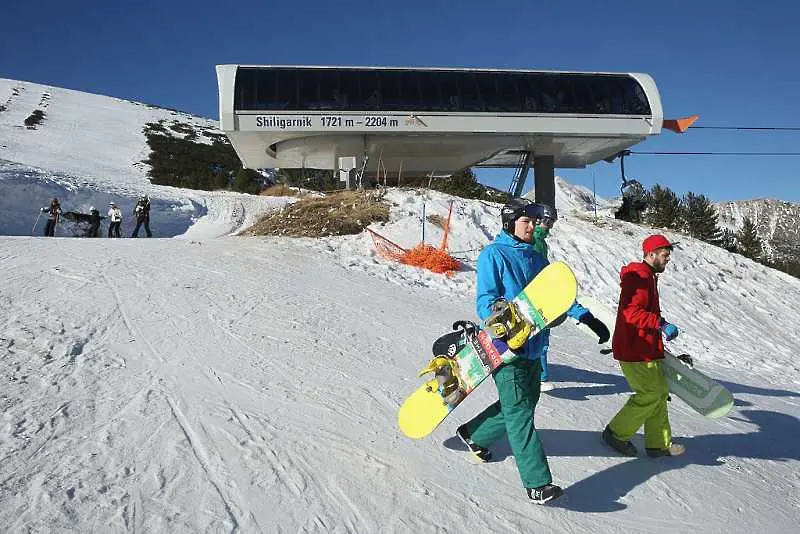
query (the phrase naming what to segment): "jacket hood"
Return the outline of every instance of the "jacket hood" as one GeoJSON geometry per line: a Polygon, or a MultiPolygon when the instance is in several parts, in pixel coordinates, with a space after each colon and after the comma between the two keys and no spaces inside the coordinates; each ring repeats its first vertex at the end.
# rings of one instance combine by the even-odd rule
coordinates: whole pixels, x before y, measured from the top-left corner
{"type": "Polygon", "coordinates": [[[528,247],[533,248],[533,245],[529,243],[526,243],[513,236],[506,231],[502,231],[495,239],[494,243],[501,246],[524,249],[528,247]]]}
{"type": "Polygon", "coordinates": [[[635,273],[639,275],[644,278],[653,276],[654,272],[650,266],[646,263],[642,261],[637,262],[632,262],[622,268],[620,272],[621,277],[629,273],[635,273]]]}

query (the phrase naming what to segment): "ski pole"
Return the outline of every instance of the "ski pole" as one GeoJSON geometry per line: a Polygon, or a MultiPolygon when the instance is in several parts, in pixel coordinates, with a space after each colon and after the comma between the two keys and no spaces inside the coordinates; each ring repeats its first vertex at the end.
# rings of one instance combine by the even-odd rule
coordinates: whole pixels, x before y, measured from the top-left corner
{"type": "Polygon", "coordinates": [[[423,203],[422,210],[422,242],[424,245],[425,241],[425,232],[426,212],[426,205],[427,204],[423,203]]]}
{"type": "Polygon", "coordinates": [[[35,236],[35,230],[42,213],[42,212],[40,209],[36,219],[32,229],[31,236],[35,236]]]}

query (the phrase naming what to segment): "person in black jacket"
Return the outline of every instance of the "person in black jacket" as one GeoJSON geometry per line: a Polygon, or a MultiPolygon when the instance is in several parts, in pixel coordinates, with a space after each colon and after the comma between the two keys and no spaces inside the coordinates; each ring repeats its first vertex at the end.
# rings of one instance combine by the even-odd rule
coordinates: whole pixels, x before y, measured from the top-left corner
{"type": "Polygon", "coordinates": [[[42,213],[48,213],[48,220],[45,229],[44,236],[54,237],[55,229],[62,211],[59,202],[57,198],[53,198],[49,207],[42,208],[42,213]]]}
{"type": "Polygon", "coordinates": [[[90,206],[90,218],[89,220],[90,226],[88,234],[88,237],[100,237],[100,228],[101,220],[106,217],[101,217],[99,211],[94,206],[90,206]]]}
{"type": "Polygon", "coordinates": [[[138,201],[134,209],[134,214],[137,221],[135,228],[132,234],[133,238],[137,237],[140,228],[143,224],[148,238],[153,236],[152,235],[149,225],[150,201],[147,195],[142,195],[138,201]]]}

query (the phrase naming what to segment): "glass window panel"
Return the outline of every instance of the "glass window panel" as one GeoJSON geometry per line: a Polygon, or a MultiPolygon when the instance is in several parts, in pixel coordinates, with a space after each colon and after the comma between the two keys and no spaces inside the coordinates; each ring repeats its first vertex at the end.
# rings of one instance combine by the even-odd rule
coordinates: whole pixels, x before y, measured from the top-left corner
{"type": "Polygon", "coordinates": [[[444,111],[456,112],[461,111],[461,99],[457,73],[450,71],[444,71],[442,72],[437,72],[437,80],[441,96],[442,106],[444,111]]]}
{"type": "Polygon", "coordinates": [[[484,111],[495,112],[503,111],[499,101],[499,97],[498,93],[497,84],[498,73],[490,72],[484,72],[475,74],[475,79],[482,104],[484,111]]]}
{"type": "Polygon", "coordinates": [[[541,83],[541,76],[534,75],[530,73],[524,73],[519,76],[517,87],[519,89],[522,106],[522,111],[526,113],[538,113],[543,111],[541,83]]]}
{"type": "MultiPolygon", "coordinates": [[[[377,71],[361,71],[359,76],[360,100],[357,107],[362,110],[380,110],[380,93],[378,85],[378,76],[377,71]]],[[[350,108],[354,109],[352,103],[350,108]]]]}
{"type": "Polygon", "coordinates": [[[436,71],[421,71],[418,77],[420,92],[420,98],[421,100],[420,107],[427,111],[444,111],[445,107],[442,102],[439,83],[440,73],[436,71]]]}
{"type": "Polygon", "coordinates": [[[458,84],[460,92],[462,111],[469,112],[480,112],[485,111],[485,104],[481,97],[478,85],[476,73],[468,72],[460,72],[458,78],[458,84]]]}
{"type": "Polygon", "coordinates": [[[342,69],[338,75],[338,95],[335,99],[337,103],[336,105],[337,109],[363,109],[361,106],[361,98],[360,79],[362,75],[361,71],[348,69],[342,69]]]}
{"type": "Polygon", "coordinates": [[[340,110],[347,109],[348,103],[347,95],[342,93],[339,83],[340,73],[334,70],[325,69],[319,71],[318,77],[319,81],[319,93],[320,91],[319,101],[320,109],[329,110],[340,110]]]}
{"type": "Polygon", "coordinates": [[[401,101],[400,86],[400,78],[398,72],[383,70],[378,72],[378,80],[381,99],[381,109],[390,111],[399,109],[398,107],[401,101]]]}
{"type": "Polygon", "coordinates": [[[236,76],[234,105],[235,109],[239,109],[246,110],[251,109],[251,103],[255,101],[255,90],[257,86],[257,81],[254,76],[255,71],[247,69],[238,69],[236,76]]]}
{"type": "Polygon", "coordinates": [[[300,98],[300,104],[299,109],[304,110],[312,110],[321,109],[319,106],[320,95],[319,90],[319,82],[318,71],[308,70],[298,71],[298,86],[300,98]]]}
{"type": "Polygon", "coordinates": [[[591,84],[591,77],[578,75],[571,77],[571,83],[572,93],[574,97],[575,113],[590,114],[598,113],[595,104],[595,99],[593,95],[591,84]]]}
{"type": "Polygon", "coordinates": [[[522,111],[522,103],[518,86],[518,82],[522,76],[512,73],[505,74],[497,74],[498,104],[498,111],[503,112],[518,112],[522,111]]]}
{"type": "Polygon", "coordinates": [[[446,71],[424,70],[308,69],[275,68],[263,69],[242,67],[237,70],[234,100],[235,108],[245,110],[347,110],[428,111],[510,113],[627,114],[646,115],[652,113],[643,88],[635,79],[625,75],[612,75],[446,71]]]}
{"type": "Polygon", "coordinates": [[[414,111],[419,110],[420,103],[419,76],[416,72],[410,71],[399,71],[399,85],[401,97],[401,104],[399,109],[414,111]]]}

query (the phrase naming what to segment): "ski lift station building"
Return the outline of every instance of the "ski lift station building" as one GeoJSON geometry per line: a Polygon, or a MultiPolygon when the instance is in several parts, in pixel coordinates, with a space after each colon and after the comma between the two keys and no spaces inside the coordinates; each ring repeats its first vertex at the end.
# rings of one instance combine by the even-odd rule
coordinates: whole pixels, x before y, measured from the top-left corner
{"type": "Polygon", "coordinates": [[[509,193],[520,196],[529,167],[535,170],[536,199],[554,204],[554,168],[579,168],[614,156],[662,130],[663,116],[661,100],[655,82],[648,74],[443,68],[217,65],[221,126],[246,168],[309,168],[351,171],[362,177],[447,175],[471,166],[517,168],[509,193]]]}

